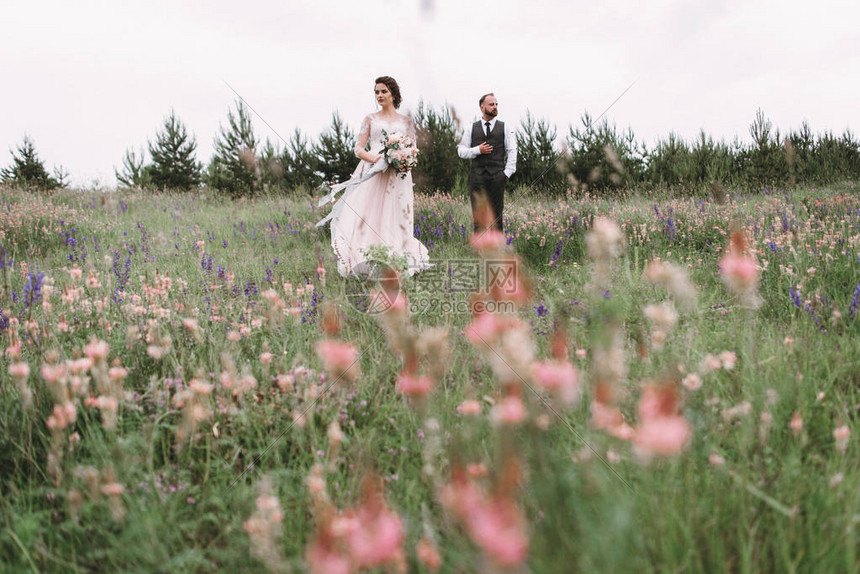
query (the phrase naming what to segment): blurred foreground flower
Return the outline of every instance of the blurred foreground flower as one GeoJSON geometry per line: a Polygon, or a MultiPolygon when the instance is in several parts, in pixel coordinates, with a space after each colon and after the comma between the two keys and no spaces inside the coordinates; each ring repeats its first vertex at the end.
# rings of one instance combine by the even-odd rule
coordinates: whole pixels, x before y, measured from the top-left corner
{"type": "Polygon", "coordinates": [[[738,229],[731,234],[728,252],[720,260],[720,272],[724,281],[730,289],[744,306],[755,309],[761,305],[761,300],[757,292],[759,269],[755,259],[751,254],[744,233],[738,229]]]}
{"type": "Polygon", "coordinates": [[[343,379],[351,382],[357,380],[360,375],[359,354],[358,349],[353,345],[349,343],[332,340],[323,340],[317,343],[316,350],[318,356],[322,361],[324,369],[329,372],[332,378],[339,380],[343,379]]]}
{"type": "Polygon", "coordinates": [[[249,537],[252,556],[261,561],[270,572],[281,572],[286,571],[287,564],[279,549],[278,544],[282,529],[283,515],[278,498],[274,495],[271,481],[267,478],[263,478],[257,485],[257,497],[255,503],[255,511],[244,523],[244,529],[249,537]]]}
{"type": "Polygon", "coordinates": [[[634,446],[638,455],[645,460],[655,456],[672,456],[681,452],[688,444],[691,434],[691,426],[679,412],[680,394],[672,381],[660,385],[648,385],[643,389],[638,408],[640,421],[635,430],[634,446]]]}

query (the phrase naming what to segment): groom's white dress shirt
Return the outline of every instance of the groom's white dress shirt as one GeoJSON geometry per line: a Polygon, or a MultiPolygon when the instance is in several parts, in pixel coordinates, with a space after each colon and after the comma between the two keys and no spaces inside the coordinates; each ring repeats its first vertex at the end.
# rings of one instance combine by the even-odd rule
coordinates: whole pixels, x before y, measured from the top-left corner
{"type": "MultiPolygon", "coordinates": [[[[515,131],[507,124],[505,124],[505,136],[506,162],[504,170],[505,175],[508,179],[516,170],[516,161],[517,157],[516,138],[515,131]]],[[[473,124],[470,124],[464,131],[463,137],[458,147],[458,155],[463,159],[473,159],[481,154],[478,146],[472,146],[471,137],[473,124]]],[[[486,135],[487,130],[486,125],[486,121],[482,116],[480,119],[482,129],[486,135]]],[[[497,118],[489,120],[490,125],[489,129],[491,133],[495,126],[497,118]]]]}

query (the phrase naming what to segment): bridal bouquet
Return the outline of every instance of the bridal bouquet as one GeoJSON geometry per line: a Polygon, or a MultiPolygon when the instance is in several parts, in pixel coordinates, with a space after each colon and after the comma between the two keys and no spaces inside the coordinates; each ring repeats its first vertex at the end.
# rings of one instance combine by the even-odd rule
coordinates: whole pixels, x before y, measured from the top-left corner
{"type": "Polygon", "coordinates": [[[399,132],[395,132],[390,134],[383,130],[383,149],[379,151],[385,158],[388,164],[397,171],[401,178],[405,178],[408,173],[417,165],[418,150],[412,138],[399,132]]]}

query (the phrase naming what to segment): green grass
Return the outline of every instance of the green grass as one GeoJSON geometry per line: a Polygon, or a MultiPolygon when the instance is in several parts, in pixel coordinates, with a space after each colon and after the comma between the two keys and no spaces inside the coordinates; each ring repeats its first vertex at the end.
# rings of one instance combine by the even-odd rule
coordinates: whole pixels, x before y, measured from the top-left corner
{"type": "MultiPolygon", "coordinates": [[[[243,524],[255,509],[255,485],[262,475],[271,477],[284,514],[279,549],[296,568],[316,530],[305,482],[313,464],[328,458],[327,427],[338,420],[346,437],[339,456],[327,474],[328,494],[339,509],[355,504],[365,474],[385,478],[386,500],[404,519],[409,571],[421,571],[413,550],[425,527],[435,534],[447,573],[480,571],[485,565],[480,551],[443,511],[434,490],[458,462],[482,461],[496,478],[504,452],[516,452],[524,467],[518,498],[527,518],[530,546],[527,566],[532,572],[610,571],[856,572],[860,469],[855,441],[860,390],[860,319],[850,313],[860,278],[860,202],[855,185],[823,189],[797,189],[766,195],[734,194],[725,206],[695,199],[635,196],[621,201],[567,198],[550,202],[513,196],[506,215],[513,247],[523,258],[534,288],[533,301],[518,312],[531,327],[538,357],[548,357],[553,324],[563,327],[572,350],[585,349],[588,356],[573,358],[583,381],[583,400],[556,417],[526,388],[531,419],[514,431],[499,432],[485,415],[474,420],[459,416],[455,407],[467,397],[498,398],[500,390],[489,368],[461,333],[471,318],[465,314],[418,313],[412,320],[419,328],[446,327],[452,352],[423,412],[416,410],[393,388],[403,362],[390,348],[377,318],[357,312],[347,301],[358,285],[337,275],[326,232],[313,227],[321,215],[308,200],[271,197],[238,202],[206,196],[120,192],[101,195],[66,191],[47,196],[3,188],[0,241],[13,265],[0,272],[0,305],[6,318],[18,317],[23,360],[30,365],[34,407],[26,411],[8,372],[9,357],[0,358],[0,556],[2,571],[260,571],[243,524]],[[642,464],[626,443],[588,426],[592,353],[610,320],[624,326],[627,373],[621,410],[635,423],[639,384],[650,379],[680,379],[679,365],[694,372],[708,353],[736,352],[737,366],[703,376],[702,389],[684,394],[683,413],[693,428],[692,442],[678,457],[642,464]],[[38,370],[53,350],[64,360],[79,357],[92,336],[110,343],[110,355],[129,370],[117,431],[105,430],[98,410],[77,398],[77,421],[62,434],[62,471],[56,486],[47,465],[52,438],[45,424],[55,403],[38,370]],[[656,255],[684,266],[699,290],[698,307],[682,317],[663,350],[639,354],[649,332],[642,308],[667,297],[643,278],[644,265],[656,255]],[[361,377],[346,389],[315,399],[306,380],[280,391],[270,375],[310,368],[309,381],[328,383],[316,353],[323,304],[333,304],[343,315],[341,334],[361,351],[361,377]],[[720,279],[716,266],[733,223],[744,227],[762,266],[759,311],[741,308],[720,279]],[[611,216],[623,225],[627,254],[614,264],[608,299],[590,294],[591,266],[585,255],[585,234],[594,214],[611,216]],[[199,437],[177,449],[181,410],[170,406],[172,380],[211,377],[213,417],[197,427],[199,437]],[[105,497],[89,497],[81,468],[113,473],[123,488],[124,519],[113,520],[105,497]],[[218,383],[224,353],[256,379],[257,387],[237,401],[218,383]],[[54,284],[50,312],[37,302],[25,310],[22,262],[54,284]],[[86,276],[91,270],[102,283],[71,304],[62,302],[63,289],[70,287],[70,256],[86,276]],[[151,319],[172,350],[159,361],[146,354],[147,342],[127,340],[129,326],[146,335],[151,319]],[[435,457],[436,480],[422,472],[431,442],[426,419],[433,417],[440,423],[442,447],[435,457]],[[270,287],[302,311],[296,317],[273,313],[261,293],[270,287]],[[168,273],[174,283],[166,295],[147,294],[144,285],[168,273]],[[845,423],[854,434],[844,455],[835,448],[833,430],[845,423]],[[315,284],[316,294],[290,300],[282,286],[315,284]],[[728,422],[722,412],[748,400],[752,412],[728,422]],[[66,495],[75,488],[85,494],[77,517],[73,517],[66,495]],[[196,317],[203,336],[198,340],[181,324],[196,317]],[[804,419],[800,434],[788,428],[794,412],[804,419]],[[245,326],[251,331],[234,343],[226,335],[245,326]],[[267,370],[258,358],[265,349],[275,356],[267,370]],[[548,430],[533,423],[539,414],[550,415],[548,430]],[[25,335],[27,318],[33,318],[40,332],[25,335]],[[788,291],[799,287],[802,304],[797,308],[788,291]],[[766,437],[761,428],[765,411],[772,420],[766,437]],[[321,261],[327,272],[324,286],[316,271],[321,261]],[[711,465],[710,454],[720,454],[726,464],[711,465]],[[73,431],[81,437],[71,450],[67,439],[73,431]],[[74,331],[57,330],[61,315],[74,331]],[[119,276],[126,290],[114,293],[119,276]],[[130,304],[139,295],[141,314],[130,304]]],[[[476,259],[468,245],[468,201],[444,197],[416,199],[416,221],[437,265],[476,259]]],[[[438,290],[418,276],[404,283],[409,296],[466,302],[468,292],[438,290]]],[[[14,327],[8,324],[0,337],[7,347],[14,327]]]]}

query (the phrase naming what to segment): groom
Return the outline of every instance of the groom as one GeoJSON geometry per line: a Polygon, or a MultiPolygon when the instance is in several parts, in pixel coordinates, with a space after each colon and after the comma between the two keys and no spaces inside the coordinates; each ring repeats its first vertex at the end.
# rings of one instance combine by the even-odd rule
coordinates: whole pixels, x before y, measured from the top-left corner
{"type": "Polygon", "coordinates": [[[478,194],[485,193],[494,212],[494,228],[503,232],[504,187],[507,181],[516,170],[517,151],[516,146],[516,137],[513,130],[505,127],[504,122],[497,120],[498,104],[493,92],[480,97],[479,104],[482,114],[481,120],[477,121],[464,131],[463,137],[458,147],[458,155],[463,159],[472,159],[468,185],[472,209],[474,214],[478,194]]]}

